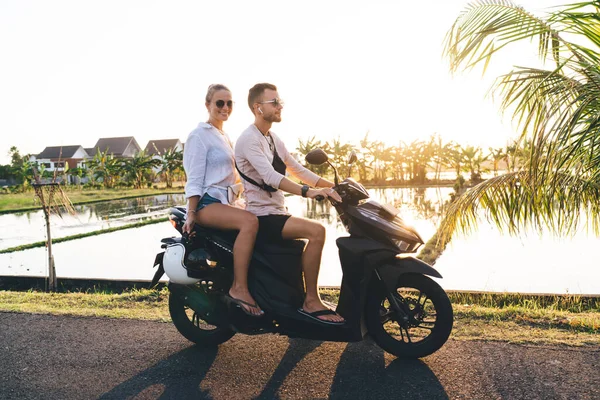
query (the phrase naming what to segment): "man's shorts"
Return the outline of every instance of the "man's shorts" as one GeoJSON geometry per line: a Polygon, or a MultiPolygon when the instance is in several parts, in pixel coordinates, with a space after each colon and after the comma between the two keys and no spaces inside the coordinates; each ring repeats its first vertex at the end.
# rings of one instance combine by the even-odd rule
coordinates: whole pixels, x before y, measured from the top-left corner
{"type": "Polygon", "coordinates": [[[292,215],[268,215],[264,216],[258,216],[259,226],[258,236],[259,238],[268,242],[275,242],[283,240],[282,235],[282,231],[285,224],[292,215]]]}

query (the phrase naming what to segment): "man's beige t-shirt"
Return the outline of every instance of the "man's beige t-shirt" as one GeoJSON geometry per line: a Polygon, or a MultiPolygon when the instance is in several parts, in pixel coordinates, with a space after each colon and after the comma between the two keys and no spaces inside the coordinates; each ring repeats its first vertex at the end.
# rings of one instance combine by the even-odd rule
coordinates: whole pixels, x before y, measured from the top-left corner
{"type": "MultiPolygon", "coordinates": [[[[235,147],[235,157],[237,166],[242,173],[260,184],[265,183],[277,189],[284,176],[275,171],[272,165],[274,155],[274,151],[269,148],[270,138],[263,135],[253,123],[237,139],[235,147]]],[[[284,203],[284,192],[280,190],[273,192],[268,192],[248,182],[242,178],[246,203],[246,210],[258,216],[277,214],[289,215],[284,203]]],[[[278,154],[287,167],[287,173],[311,186],[316,185],[320,177],[303,166],[292,157],[281,140],[270,130],[268,134],[272,138],[278,154]]]]}

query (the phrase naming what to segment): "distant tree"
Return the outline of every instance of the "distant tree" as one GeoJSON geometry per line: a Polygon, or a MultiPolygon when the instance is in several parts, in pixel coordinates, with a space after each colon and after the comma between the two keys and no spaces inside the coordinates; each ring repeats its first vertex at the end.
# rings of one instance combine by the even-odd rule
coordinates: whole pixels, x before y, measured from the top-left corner
{"type": "Polygon", "coordinates": [[[422,184],[426,182],[427,165],[430,164],[433,157],[433,152],[432,147],[429,142],[425,142],[421,140],[415,140],[406,147],[405,154],[407,163],[409,166],[410,174],[410,178],[413,183],[422,184]]]}
{"type": "Polygon", "coordinates": [[[442,158],[445,165],[450,168],[454,170],[456,174],[456,178],[459,179],[462,177],[461,173],[464,167],[463,162],[464,158],[462,152],[462,147],[454,141],[449,141],[443,148],[442,158]]]}
{"type": "Polygon", "coordinates": [[[123,167],[121,160],[108,153],[108,148],[103,152],[97,149],[95,156],[90,160],[85,163],[87,168],[91,171],[91,176],[94,181],[101,179],[105,188],[112,188],[115,184],[121,174],[123,167]]]}
{"type": "Polygon", "coordinates": [[[353,148],[350,144],[342,142],[341,138],[339,137],[335,138],[330,142],[328,142],[328,147],[329,153],[333,156],[331,162],[335,165],[338,170],[338,173],[342,174],[342,170],[345,171],[349,155],[353,148]]]}
{"type": "Polygon", "coordinates": [[[20,153],[16,146],[11,146],[8,153],[11,159],[11,166],[14,168],[20,168],[20,167],[23,163],[23,158],[20,153]]]}
{"type": "Polygon", "coordinates": [[[464,148],[462,148],[462,155],[464,164],[469,168],[471,182],[478,183],[481,179],[481,164],[487,160],[487,156],[483,156],[481,147],[467,146],[464,148]]]}
{"type": "Polygon", "coordinates": [[[12,146],[9,151],[9,155],[11,159],[10,170],[11,177],[15,179],[25,187],[29,185],[33,179],[33,171],[34,163],[29,160],[29,155],[22,156],[19,151],[15,146],[12,146]]]}
{"type": "Polygon", "coordinates": [[[142,188],[144,183],[146,174],[152,172],[152,168],[160,165],[161,161],[153,158],[144,151],[140,151],[131,158],[123,159],[122,166],[123,171],[131,177],[134,183],[134,188],[142,188]]]}
{"type": "Polygon", "coordinates": [[[503,148],[494,148],[490,147],[489,150],[489,157],[493,162],[493,168],[494,176],[497,176],[498,174],[499,165],[500,161],[504,160],[506,156],[505,149],[503,148]]]}
{"type": "Polygon", "coordinates": [[[0,179],[4,179],[5,180],[9,179],[13,177],[12,173],[12,169],[10,165],[0,165],[0,179]]]}
{"type": "Polygon", "coordinates": [[[76,185],[80,185],[83,178],[87,174],[87,170],[86,168],[78,167],[73,167],[68,170],[68,175],[75,178],[75,181],[74,179],[76,185]]]}
{"type": "Polygon", "coordinates": [[[369,131],[367,131],[364,137],[359,141],[360,147],[358,150],[357,158],[358,156],[357,166],[359,173],[359,180],[362,182],[366,182],[369,178],[369,170],[373,172],[372,162],[373,164],[373,157],[370,150],[371,146],[369,139],[369,131]]]}
{"type": "Polygon", "coordinates": [[[161,165],[160,173],[164,176],[167,189],[168,188],[172,188],[174,176],[179,172],[183,171],[183,152],[170,148],[164,152],[161,156],[161,165]]]}
{"type": "Polygon", "coordinates": [[[390,149],[390,157],[392,158],[391,167],[392,173],[392,177],[395,182],[403,182],[404,180],[405,165],[404,162],[404,146],[402,142],[397,146],[392,146],[390,149]]]}
{"type": "MultiPolygon", "coordinates": [[[[311,151],[318,148],[323,148],[321,149],[326,150],[326,145],[325,147],[321,141],[315,138],[317,137],[313,135],[313,136],[308,138],[304,142],[300,137],[298,140],[298,144],[296,148],[302,161],[304,160],[306,155],[311,151]]],[[[323,165],[317,166],[304,163],[307,168],[318,175],[323,176],[325,175],[327,170],[327,166],[323,165]]]]}
{"type": "Polygon", "coordinates": [[[432,166],[434,170],[434,180],[439,181],[441,176],[441,172],[444,162],[443,156],[444,148],[442,139],[440,135],[435,132],[430,138],[429,144],[431,153],[431,160],[432,166]]]}

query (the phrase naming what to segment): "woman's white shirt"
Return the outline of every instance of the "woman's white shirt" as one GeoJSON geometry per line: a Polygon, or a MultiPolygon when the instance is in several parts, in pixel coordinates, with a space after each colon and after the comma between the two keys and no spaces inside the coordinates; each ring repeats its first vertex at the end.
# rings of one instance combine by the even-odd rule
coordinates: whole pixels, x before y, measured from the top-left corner
{"type": "Polygon", "coordinates": [[[222,133],[209,123],[201,122],[189,135],[184,145],[183,164],[187,179],[185,187],[185,197],[199,196],[200,198],[206,193],[228,205],[227,192],[227,187],[239,181],[238,173],[235,169],[233,148],[231,140],[226,133],[222,133]]]}

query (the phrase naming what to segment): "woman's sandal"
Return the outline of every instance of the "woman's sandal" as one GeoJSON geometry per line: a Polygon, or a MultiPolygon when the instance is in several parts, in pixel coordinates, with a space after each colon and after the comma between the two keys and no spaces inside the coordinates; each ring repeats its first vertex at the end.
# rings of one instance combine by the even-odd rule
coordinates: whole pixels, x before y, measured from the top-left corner
{"type": "Polygon", "coordinates": [[[238,307],[247,315],[251,317],[258,318],[262,317],[264,315],[264,311],[255,303],[253,304],[240,299],[233,298],[229,293],[224,294],[225,301],[231,304],[235,304],[238,307]],[[253,314],[246,309],[244,305],[254,309],[258,309],[261,313],[259,315],[253,314]]]}

